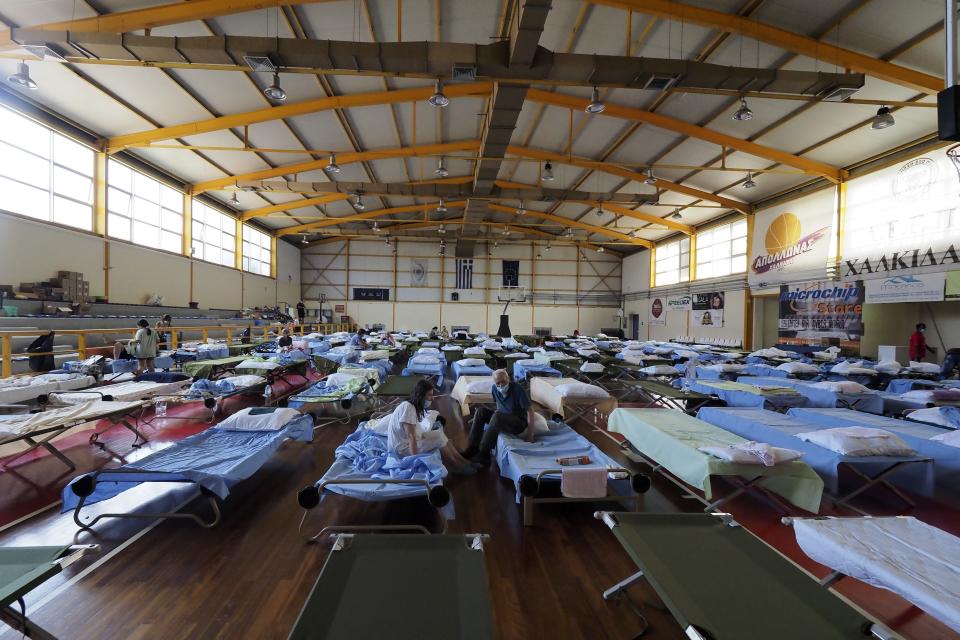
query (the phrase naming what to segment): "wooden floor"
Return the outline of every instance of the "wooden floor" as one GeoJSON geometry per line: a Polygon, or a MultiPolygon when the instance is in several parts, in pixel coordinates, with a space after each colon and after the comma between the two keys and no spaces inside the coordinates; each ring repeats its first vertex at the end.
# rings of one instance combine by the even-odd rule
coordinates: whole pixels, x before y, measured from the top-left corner
{"type": "MultiPolygon", "coordinates": [[[[95,535],[79,534],[69,515],[50,510],[0,531],[0,544],[100,543],[101,553],[77,564],[32,593],[27,603],[30,618],[64,639],[286,638],[329,552],[329,542],[308,545],[297,533],[302,511],[296,501],[296,491],[317,481],[333,460],[334,450],[354,428],[352,424],[320,428],[313,443],[288,442],[256,476],[235,487],[225,504],[223,522],[213,530],[204,530],[189,522],[120,520],[98,524],[95,535]]],[[[596,505],[539,505],[533,527],[523,527],[512,483],[500,478],[496,467],[472,477],[453,477],[449,484],[457,510],[449,531],[491,534],[485,549],[497,638],[505,639],[627,639],[642,630],[640,620],[626,604],[604,602],[600,592],[634,571],[634,566],[608,529],[591,517],[596,505]]],[[[370,504],[332,496],[310,514],[312,531],[329,524],[436,523],[435,512],[419,500],[370,504]]],[[[906,637],[930,640],[958,637],[942,625],[891,594],[849,580],[841,583],[841,591],[906,637]]],[[[791,529],[778,523],[778,514],[756,499],[744,496],[730,507],[742,523],[815,573],[822,576],[828,571],[806,559],[794,543],[791,529]]],[[[685,637],[646,584],[631,588],[632,599],[641,604],[651,626],[646,636],[654,640],[685,637]]],[[[147,484],[114,499],[133,510],[175,505],[190,496],[183,490],[162,490],[147,484]]],[[[699,503],[681,497],[679,490],[659,478],[644,500],[647,511],[699,510],[699,503]]],[[[445,431],[460,445],[466,438],[458,413],[445,396],[436,403],[449,420],[445,431]]],[[[609,440],[580,423],[577,429],[627,467],[633,466],[609,440]]],[[[203,427],[172,424],[166,438],[155,438],[154,447],[203,427]]],[[[202,513],[207,505],[196,499],[186,509],[202,513]]],[[[952,511],[949,524],[955,534],[958,525],[952,511]]],[[[26,493],[48,494],[31,486],[26,493]]],[[[8,631],[0,639],[20,637],[8,631]]],[[[367,613],[376,616],[375,602],[367,613]]]]}

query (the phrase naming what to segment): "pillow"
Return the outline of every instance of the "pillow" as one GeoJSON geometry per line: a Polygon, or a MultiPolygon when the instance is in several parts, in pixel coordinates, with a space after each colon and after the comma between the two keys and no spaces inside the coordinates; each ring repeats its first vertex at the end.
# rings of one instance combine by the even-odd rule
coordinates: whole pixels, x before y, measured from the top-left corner
{"type": "Polygon", "coordinates": [[[467,393],[472,394],[492,394],[492,390],[493,384],[492,379],[485,379],[481,380],[474,380],[467,383],[466,386],[467,393]]]}
{"type": "Polygon", "coordinates": [[[486,351],[481,347],[469,347],[463,350],[464,355],[485,355],[486,351]]]}
{"type": "Polygon", "coordinates": [[[337,372],[329,375],[324,379],[327,386],[336,387],[342,386],[353,380],[357,379],[359,376],[353,374],[337,372]]]}
{"type": "Polygon", "coordinates": [[[639,370],[642,373],[649,375],[679,375],[680,373],[678,369],[670,365],[657,365],[645,367],[639,370]]]}
{"type": "Polygon", "coordinates": [[[715,371],[724,372],[740,372],[747,367],[746,365],[731,363],[717,363],[719,364],[706,365],[703,368],[715,371]]]}
{"type": "Polygon", "coordinates": [[[577,382],[571,382],[555,386],[555,388],[561,397],[566,398],[595,398],[604,399],[609,397],[608,392],[597,386],[589,384],[577,382]]]}
{"type": "Polygon", "coordinates": [[[518,353],[509,353],[502,357],[509,359],[513,359],[517,360],[524,359],[528,359],[532,356],[528,355],[530,354],[517,352],[518,353]]]}
{"type": "Polygon", "coordinates": [[[940,366],[934,363],[911,361],[908,368],[913,371],[923,373],[931,373],[936,374],[940,373],[940,366]]]}
{"type": "Polygon", "coordinates": [[[485,366],[487,362],[483,359],[479,358],[465,358],[455,362],[461,367],[470,367],[485,366]]]}
{"type": "Polygon", "coordinates": [[[774,466],[796,460],[802,457],[802,453],[794,450],[776,447],[763,443],[748,441],[737,445],[721,446],[709,446],[699,447],[698,450],[728,462],[739,464],[774,466]]]}
{"type": "Polygon", "coordinates": [[[276,431],[282,429],[290,422],[303,415],[305,415],[294,409],[273,407],[248,407],[229,416],[217,425],[217,429],[236,431],[276,431]]]}
{"type": "Polygon", "coordinates": [[[843,455],[856,456],[908,456],[917,454],[901,438],[890,432],[880,429],[857,426],[834,428],[796,434],[801,440],[814,443],[843,455]]]}
{"type": "Polygon", "coordinates": [[[952,447],[956,447],[960,448],[960,431],[955,430],[931,437],[931,440],[937,441],[952,447]]]}
{"type": "Polygon", "coordinates": [[[441,350],[445,352],[450,351],[462,351],[463,347],[459,345],[446,345],[442,347],[441,346],[441,350]]]}
{"type": "Polygon", "coordinates": [[[223,380],[227,381],[239,388],[253,386],[265,382],[265,378],[257,375],[237,375],[224,378],[223,380]]]}
{"type": "Polygon", "coordinates": [[[586,373],[602,373],[604,370],[604,366],[599,363],[594,363],[588,362],[581,365],[580,371],[586,373]]]}
{"type": "Polygon", "coordinates": [[[435,355],[440,354],[440,349],[433,347],[420,347],[416,353],[416,355],[427,355],[431,354],[435,355]]]}
{"type": "Polygon", "coordinates": [[[906,417],[911,420],[918,421],[954,429],[960,429],[960,408],[956,407],[935,407],[931,408],[921,409],[908,413],[906,417]]]}
{"type": "Polygon", "coordinates": [[[587,358],[599,356],[599,352],[594,349],[587,349],[577,349],[577,353],[582,357],[587,358]]]}
{"type": "Polygon", "coordinates": [[[887,360],[878,362],[875,367],[878,372],[893,375],[898,374],[902,367],[899,362],[887,360]]]}
{"type": "Polygon", "coordinates": [[[415,355],[414,357],[410,358],[409,363],[413,365],[434,365],[439,364],[439,360],[436,355],[428,354],[423,354],[421,355],[415,355]]]}
{"type": "Polygon", "coordinates": [[[819,373],[819,368],[814,365],[800,362],[789,362],[787,363],[783,363],[775,367],[776,369],[785,371],[791,374],[796,374],[819,373]]]}
{"type": "Polygon", "coordinates": [[[534,412],[534,418],[532,427],[535,435],[542,435],[550,432],[550,427],[546,418],[538,413],[534,412]]]}
{"type": "Polygon", "coordinates": [[[851,381],[825,381],[811,384],[812,387],[829,390],[835,392],[851,394],[869,393],[870,389],[858,383],[851,381]]]}
{"type": "Polygon", "coordinates": [[[852,374],[857,375],[875,375],[878,373],[875,370],[862,366],[864,362],[860,361],[852,362],[844,361],[833,366],[830,372],[835,374],[846,375],[852,374]]]}
{"type": "Polygon", "coordinates": [[[361,361],[365,361],[384,360],[388,359],[390,355],[389,351],[385,350],[374,350],[372,351],[365,351],[361,353],[360,358],[361,361]]]}

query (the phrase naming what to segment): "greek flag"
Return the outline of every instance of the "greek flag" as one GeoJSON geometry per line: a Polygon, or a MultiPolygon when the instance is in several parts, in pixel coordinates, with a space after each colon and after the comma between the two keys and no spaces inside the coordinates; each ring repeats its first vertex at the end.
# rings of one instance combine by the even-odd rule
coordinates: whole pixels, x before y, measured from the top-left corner
{"type": "Polygon", "coordinates": [[[456,289],[472,289],[473,263],[473,259],[458,259],[456,261],[456,289]]]}

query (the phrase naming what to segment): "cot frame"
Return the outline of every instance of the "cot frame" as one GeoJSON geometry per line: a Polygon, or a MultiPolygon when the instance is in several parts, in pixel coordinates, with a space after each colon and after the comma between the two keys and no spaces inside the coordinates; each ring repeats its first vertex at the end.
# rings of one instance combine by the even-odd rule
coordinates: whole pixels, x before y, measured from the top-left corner
{"type": "MultiPolygon", "coordinates": [[[[559,476],[564,472],[562,468],[551,469],[540,471],[536,476],[526,475],[521,477],[517,484],[522,497],[523,526],[532,526],[534,518],[534,509],[537,504],[580,503],[591,502],[618,502],[637,512],[642,511],[644,504],[644,494],[651,487],[649,478],[641,474],[636,474],[622,467],[607,469],[607,495],[600,497],[582,498],[562,497],[537,497],[541,489],[542,483],[547,476],[559,476]],[[616,493],[611,487],[610,473],[626,473],[632,494],[621,495],[616,493]],[[528,478],[532,482],[523,482],[528,478]]],[[[561,479],[549,478],[550,483],[558,483],[561,479]]]]}

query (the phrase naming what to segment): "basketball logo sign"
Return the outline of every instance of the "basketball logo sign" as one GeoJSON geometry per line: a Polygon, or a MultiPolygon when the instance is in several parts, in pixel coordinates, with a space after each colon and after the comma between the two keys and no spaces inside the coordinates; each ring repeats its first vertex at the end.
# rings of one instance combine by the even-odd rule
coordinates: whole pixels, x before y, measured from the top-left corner
{"type": "Polygon", "coordinates": [[[824,227],[802,237],[802,224],[798,216],[792,213],[785,212],[773,219],[768,226],[764,239],[764,248],[767,254],[757,256],[753,262],[752,267],[753,271],[758,274],[765,273],[773,269],[780,269],[798,257],[812,250],[816,244],[824,237],[829,227],[824,227]]]}

